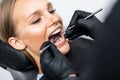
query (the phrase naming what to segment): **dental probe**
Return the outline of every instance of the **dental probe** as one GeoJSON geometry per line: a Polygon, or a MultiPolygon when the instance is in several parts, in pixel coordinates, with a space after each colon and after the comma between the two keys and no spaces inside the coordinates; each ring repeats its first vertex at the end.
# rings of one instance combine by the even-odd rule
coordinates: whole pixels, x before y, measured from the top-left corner
{"type": "MultiPolygon", "coordinates": [[[[84,18],[85,20],[93,16],[104,9],[101,8],[100,9],[91,14],[84,18]]],[[[69,30],[75,27],[75,25],[73,25],[73,26],[68,28],[67,30],[69,30]]]]}
{"type": "Polygon", "coordinates": [[[40,49],[40,54],[44,52],[44,51],[50,47],[50,44],[48,45],[41,50],[40,49]]]}

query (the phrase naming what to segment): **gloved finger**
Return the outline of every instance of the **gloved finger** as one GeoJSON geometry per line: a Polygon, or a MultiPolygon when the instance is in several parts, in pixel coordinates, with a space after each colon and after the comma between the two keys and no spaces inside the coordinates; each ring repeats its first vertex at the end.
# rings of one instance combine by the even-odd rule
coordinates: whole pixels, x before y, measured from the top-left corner
{"type": "Polygon", "coordinates": [[[94,23],[90,21],[92,20],[79,19],[77,23],[77,25],[81,28],[79,29],[84,29],[88,30],[91,29],[91,26],[92,28],[94,23]]]}
{"type": "Polygon", "coordinates": [[[78,34],[71,36],[68,38],[70,41],[76,39],[77,37],[78,39],[80,35],[78,34]]]}
{"type": "Polygon", "coordinates": [[[76,12],[78,16],[79,19],[83,19],[92,13],[88,12],[79,10],[76,10],[76,12]]]}
{"type": "MultiPolygon", "coordinates": [[[[49,63],[49,60],[50,62],[53,58],[53,57],[50,53],[48,49],[50,48],[47,49],[41,53],[40,54],[40,63],[43,64],[44,63],[45,64],[49,63]]],[[[47,46],[51,44],[51,42],[47,41],[45,42],[44,42],[40,49],[41,50],[47,46]]]]}
{"type": "Polygon", "coordinates": [[[79,18],[78,16],[79,16],[77,11],[75,11],[74,14],[73,14],[68,27],[72,27],[71,26],[76,24],[76,23],[79,18]]]}
{"type": "Polygon", "coordinates": [[[68,40],[72,40],[80,36],[81,35],[83,35],[82,30],[79,26],[80,25],[75,25],[74,28],[67,30],[66,30],[65,34],[65,38],[70,39],[68,40]]]}
{"type": "Polygon", "coordinates": [[[83,19],[92,13],[83,11],[80,10],[76,10],[73,15],[69,24],[68,28],[76,24],[79,19],[83,19]]]}
{"type": "Polygon", "coordinates": [[[46,47],[46,46],[51,44],[51,42],[49,41],[47,41],[43,43],[40,49],[41,50],[46,47]]]}
{"type": "Polygon", "coordinates": [[[40,48],[40,54],[42,54],[48,52],[49,47],[47,49],[45,49],[47,46],[49,46],[51,43],[50,41],[47,41],[42,44],[41,48],[40,48]],[[45,49],[45,50],[44,49],[45,49]]]}
{"type": "Polygon", "coordinates": [[[90,18],[91,19],[84,20],[86,19],[80,19],[78,22],[78,24],[80,28],[81,29],[83,34],[89,36],[93,38],[96,38],[94,37],[95,35],[95,31],[94,33],[95,29],[95,26],[97,26],[95,21],[90,18]]]}
{"type": "Polygon", "coordinates": [[[51,53],[51,55],[55,56],[54,57],[58,56],[62,54],[52,42],[49,50],[51,53]]]}

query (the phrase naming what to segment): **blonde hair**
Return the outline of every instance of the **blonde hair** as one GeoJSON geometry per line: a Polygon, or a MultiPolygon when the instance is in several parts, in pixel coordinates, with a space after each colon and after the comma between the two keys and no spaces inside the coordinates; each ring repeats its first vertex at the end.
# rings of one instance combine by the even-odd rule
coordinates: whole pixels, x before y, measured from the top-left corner
{"type": "MultiPolygon", "coordinates": [[[[15,31],[15,23],[13,19],[13,13],[15,4],[17,0],[3,0],[0,4],[0,40],[5,43],[7,43],[9,46],[8,41],[9,37],[15,37],[16,36],[15,31]]],[[[27,52],[23,51],[22,52],[26,54],[24,55],[27,55],[30,59],[31,61],[32,59],[33,63],[35,62],[32,57],[33,56],[30,56],[27,52]]]]}
{"type": "Polygon", "coordinates": [[[13,20],[13,13],[14,7],[16,0],[3,0],[0,4],[0,38],[3,42],[8,43],[8,38],[12,36],[15,36],[15,30],[13,29],[15,29],[14,25],[15,27],[13,20]]]}

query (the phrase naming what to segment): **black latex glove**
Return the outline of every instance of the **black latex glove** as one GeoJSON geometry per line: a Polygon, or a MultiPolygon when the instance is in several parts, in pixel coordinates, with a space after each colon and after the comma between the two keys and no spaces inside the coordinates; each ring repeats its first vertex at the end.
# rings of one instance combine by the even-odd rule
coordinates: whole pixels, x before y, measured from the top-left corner
{"type": "Polygon", "coordinates": [[[91,14],[91,13],[83,11],[77,10],[76,10],[73,15],[71,19],[70,23],[66,30],[65,33],[65,37],[69,39],[70,40],[72,40],[82,35],[86,35],[92,37],[94,39],[95,39],[95,35],[96,27],[97,27],[102,24],[95,16],[93,16],[85,20],[84,18],[91,14]],[[70,29],[71,30],[67,30],[67,29],[72,26],[75,25],[75,27],[70,29]]]}
{"type": "Polygon", "coordinates": [[[51,46],[40,55],[40,60],[41,68],[45,77],[49,80],[78,80],[78,78],[76,77],[69,77],[70,74],[74,74],[77,73],[73,70],[72,65],[67,59],[64,55],[61,55],[63,54],[59,51],[58,50],[55,45],[48,41],[44,43],[41,48],[42,49],[48,45],[50,44],[51,46]]]}

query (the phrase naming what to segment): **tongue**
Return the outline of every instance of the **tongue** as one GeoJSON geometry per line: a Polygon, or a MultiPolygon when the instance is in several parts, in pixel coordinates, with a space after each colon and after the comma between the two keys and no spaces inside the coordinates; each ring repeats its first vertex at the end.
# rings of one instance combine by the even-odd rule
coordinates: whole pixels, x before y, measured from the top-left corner
{"type": "Polygon", "coordinates": [[[52,43],[56,43],[58,40],[59,42],[60,36],[52,36],[50,39],[50,40],[52,43]]]}

